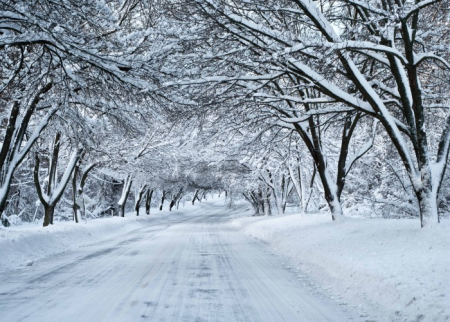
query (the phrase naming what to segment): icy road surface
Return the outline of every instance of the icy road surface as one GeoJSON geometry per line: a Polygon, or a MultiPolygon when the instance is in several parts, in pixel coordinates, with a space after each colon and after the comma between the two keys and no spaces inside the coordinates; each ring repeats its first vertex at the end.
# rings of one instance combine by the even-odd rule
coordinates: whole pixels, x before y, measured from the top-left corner
{"type": "Polygon", "coordinates": [[[135,230],[118,238],[34,263],[34,265],[20,270],[8,272],[2,276],[0,284],[0,321],[7,321],[159,321],[346,321],[355,320],[340,306],[330,300],[311,292],[296,278],[295,273],[282,265],[282,260],[269,252],[261,242],[251,240],[237,232],[228,224],[229,216],[224,208],[202,203],[197,214],[187,219],[168,219],[167,224],[154,225],[135,230]]]}

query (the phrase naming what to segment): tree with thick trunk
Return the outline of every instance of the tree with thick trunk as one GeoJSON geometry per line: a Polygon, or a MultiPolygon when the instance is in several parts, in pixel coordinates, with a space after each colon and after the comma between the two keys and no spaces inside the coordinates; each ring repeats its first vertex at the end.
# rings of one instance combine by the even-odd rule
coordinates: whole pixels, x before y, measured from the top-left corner
{"type": "MultiPolygon", "coordinates": [[[[450,142],[450,113],[447,108],[449,86],[441,81],[450,70],[448,45],[449,41],[439,33],[430,34],[430,30],[447,19],[444,2],[439,0],[410,2],[380,1],[380,5],[358,1],[344,1],[338,9],[334,2],[325,0],[318,3],[311,0],[291,0],[280,3],[274,0],[236,1],[232,4],[224,0],[199,0],[195,2],[200,15],[222,31],[219,42],[223,43],[227,41],[246,48],[245,62],[240,66],[251,66],[251,55],[266,68],[233,77],[217,76],[202,80],[236,83],[241,87],[250,81],[248,96],[265,97],[265,102],[276,99],[289,101],[306,106],[320,103],[320,108],[302,111],[295,117],[287,117],[281,121],[295,125],[301,122],[310,123],[321,115],[344,115],[351,111],[353,122],[360,114],[373,117],[382,125],[404,166],[416,196],[422,227],[436,225],[439,221],[437,199],[447,164],[450,142]],[[276,82],[284,90],[276,95],[270,92],[271,98],[267,98],[266,86],[258,86],[254,84],[258,80],[264,85],[276,82]],[[285,79],[296,79],[298,91],[319,93],[319,95],[294,95],[284,92],[294,87],[285,79]],[[427,126],[437,126],[441,131],[429,132],[427,126]],[[436,52],[436,42],[445,43],[439,48],[447,48],[436,52]],[[262,62],[262,57],[270,57],[262,62]]],[[[320,124],[315,120],[311,126],[304,128],[311,137],[312,146],[308,148],[313,156],[319,177],[323,185],[325,197],[335,219],[342,213],[339,195],[346,180],[333,181],[325,154],[312,130],[320,124]]],[[[239,61],[242,50],[238,50],[235,55],[227,53],[227,62],[239,61]]],[[[338,171],[340,176],[349,170],[340,163],[338,171]]],[[[346,119],[344,129],[351,133],[352,125],[346,119]]]]}
{"type": "Polygon", "coordinates": [[[38,88],[26,102],[21,102],[17,101],[13,102],[5,134],[4,140],[1,147],[0,154],[0,215],[2,223],[6,225],[7,221],[3,213],[5,209],[12,179],[15,171],[34,145],[42,132],[46,128],[54,114],[55,114],[58,108],[51,108],[34,128],[30,136],[29,132],[30,130],[30,120],[35,113],[38,105],[44,95],[52,88],[53,84],[50,80],[42,86],[38,88]],[[24,110],[22,115],[20,110],[22,105],[24,110]]]}
{"type": "Polygon", "coordinates": [[[76,166],[76,164],[81,157],[82,149],[77,149],[72,155],[67,165],[64,173],[58,184],[57,170],[60,146],[60,141],[61,135],[57,132],[54,142],[48,172],[48,181],[46,189],[44,190],[40,182],[40,159],[37,153],[35,155],[34,180],[35,185],[39,199],[44,207],[44,217],[43,226],[45,227],[53,223],[54,211],[56,206],[63,194],[66,187],[70,180],[73,171],[76,166]]]}

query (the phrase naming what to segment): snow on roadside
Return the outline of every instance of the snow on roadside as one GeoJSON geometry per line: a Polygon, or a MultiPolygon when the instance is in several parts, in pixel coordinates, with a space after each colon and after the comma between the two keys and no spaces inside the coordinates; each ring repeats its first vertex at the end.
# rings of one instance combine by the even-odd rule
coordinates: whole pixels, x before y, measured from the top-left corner
{"type": "Polygon", "coordinates": [[[321,215],[285,215],[269,217],[251,217],[235,219],[232,223],[247,235],[266,242],[275,252],[289,259],[290,265],[307,274],[315,281],[318,286],[329,293],[342,305],[354,306],[367,321],[450,321],[450,222],[444,221],[437,229],[421,229],[418,220],[346,219],[342,222],[331,222],[329,216],[321,215]]]}
{"type": "Polygon", "coordinates": [[[186,208],[180,206],[180,210],[170,212],[166,210],[160,211],[152,208],[149,217],[145,213],[145,209],[141,209],[139,218],[132,213],[127,213],[125,218],[113,217],[84,221],[77,224],[73,222],[56,222],[55,224],[45,228],[40,225],[32,224],[25,224],[18,226],[13,226],[6,228],[0,226],[0,272],[3,271],[33,265],[34,261],[48,257],[53,255],[82,247],[124,234],[132,230],[140,228],[150,224],[155,224],[167,222],[168,218],[172,220],[180,219],[197,214],[195,206],[186,204],[186,208]]]}

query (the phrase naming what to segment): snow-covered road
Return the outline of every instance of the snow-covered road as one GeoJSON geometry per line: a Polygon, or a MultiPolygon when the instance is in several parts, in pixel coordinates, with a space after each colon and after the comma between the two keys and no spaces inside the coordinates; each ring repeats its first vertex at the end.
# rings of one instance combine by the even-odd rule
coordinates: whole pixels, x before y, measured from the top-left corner
{"type": "Polygon", "coordinates": [[[243,236],[228,224],[229,216],[222,206],[203,204],[199,209],[198,214],[187,219],[174,219],[164,224],[151,225],[133,231],[118,238],[36,262],[33,266],[4,274],[0,283],[0,321],[219,321],[344,321],[355,320],[345,309],[334,302],[308,290],[296,277],[295,272],[283,266],[280,259],[267,250],[265,245],[243,236]]]}

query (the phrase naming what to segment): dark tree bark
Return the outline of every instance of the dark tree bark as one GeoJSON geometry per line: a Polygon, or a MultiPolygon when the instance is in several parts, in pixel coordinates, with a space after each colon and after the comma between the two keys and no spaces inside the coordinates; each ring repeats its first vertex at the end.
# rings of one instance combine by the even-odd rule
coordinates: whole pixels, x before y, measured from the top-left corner
{"type": "Polygon", "coordinates": [[[55,206],[47,204],[45,205],[44,206],[44,219],[43,226],[45,227],[51,224],[53,224],[53,220],[54,214],[55,206]]]}
{"type": "Polygon", "coordinates": [[[0,153],[0,186],[1,190],[0,197],[0,215],[1,221],[4,226],[10,226],[3,213],[7,204],[7,198],[9,193],[11,181],[15,171],[28,153],[38,138],[40,134],[46,127],[57,110],[56,108],[51,109],[36,127],[30,140],[26,142],[27,144],[23,145],[25,136],[28,130],[29,122],[44,94],[48,92],[54,85],[50,82],[39,88],[26,104],[25,110],[22,119],[18,118],[20,114],[20,102],[14,102],[12,107],[0,153]]]}
{"type": "Polygon", "coordinates": [[[124,182],[122,193],[120,200],[118,202],[119,211],[119,215],[120,217],[124,217],[125,215],[125,208],[126,202],[128,198],[131,188],[132,184],[132,180],[130,175],[128,175],[124,182]]]}
{"type": "Polygon", "coordinates": [[[79,223],[78,214],[78,209],[80,208],[77,202],[77,178],[79,170],[79,166],[75,166],[72,179],[72,201],[73,221],[74,219],[75,223],[79,223]]]}
{"type": "Polygon", "coordinates": [[[174,202],[176,201],[172,199],[169,206],[169,211],[171,211],[176,202],[174,202]]]}
{"type": "Polygon", "coordinates": [[[198,197],[199,191],[199,189],[197,189],[194,194],[194,196],[192,200],[192,205],[194,205],[195,201],[198,197]]]}
{"type": "Polygon", "coordinates": [[[147,189],[146,200],[145,206],[146,210],[146,214],[149,215],[150,215],[151,201],[154,189],[150,189],[148,191],[147,189]]]}
{"type": "Polygon", "coordinates": [[[136,216],[139,216],[140,204],[141,206],[142,198],[143,196],[146,191],[146,185],[142,186],[136,197],[135,206],[136,216]]]}
{"type": "Polygon", "coordinates": [[[180,188],[177,193],[172,195],[172,197],[171,202],[169,207],[169,211],[171,211],[174,206],[178,203],[182,196],[183,190],[183,188],[180,188]]]}
{"type": "Polygon", "coordinates": [[[38,154],[35,155],[34,181],[39,199],[44,207],[44,221],[43,226],[45,227],[53,223],[54,209],[62,196],[77,163],[81,156],[82,150],[81,148],[74,152],[59,183],[56,186],[56,176],[55,178],[56,171],[51,167],[56,167],[59,154],[59,142],[60,136],[57,133],[53,150],[52,160],[57,160],[50,163],[49,176],[49,185],[53,182],[56,187],[50,189],[46,189],[47,193],[43,191],[42,187],[40,183],[39,172],[40,160],[38,154]]]}
{"type": "Polygon", "coordinates": [[[160,205],[159,210],[162,211],[164,202],[165,200],[166,195],[170,192],[163,189],[162,192],[161,201],[160,205]]]}

